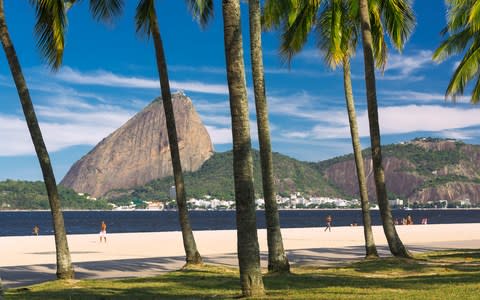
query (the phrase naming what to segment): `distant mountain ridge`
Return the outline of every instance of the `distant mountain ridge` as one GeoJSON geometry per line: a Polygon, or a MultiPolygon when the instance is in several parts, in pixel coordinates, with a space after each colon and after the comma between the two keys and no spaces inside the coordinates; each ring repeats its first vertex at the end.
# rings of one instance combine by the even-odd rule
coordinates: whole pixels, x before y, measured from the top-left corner
{"type": "MultiPolygon", "coordinates": [[[[416,202],[423,203],[430,201],[447,200],[453,204],[457,201],[469,199],[472,205],[480,205],[480,146],[467,144],[458,141],[426,138],[403,143],[383,146],[383,152],[387,187],[390,199],[400,198],[412,204],[416,202]]],[[[278,153],[273,153],[276,191],[281,195],[286,196],[294,192],[301,192],[306,195],[348,198],[358,198],[353,154],[342,156],[316,163],[300,161],[278,153]]],[[[233,184],[232,151],[220,153],[214,153],[196,172],[185,172],[185,185],[188,196],[200,198],[206,195],[226,199],[234,199],[233,184]]],[[[41,182],[8,181],[0,182],[0,202],[5,209],[27,209],[47,207],[46,193],[41,182]]],[[[173,184],[173,177],[160,178],[139,186],[123,189],[114,189],[103,195],[108,201],[120,204],[141,200],[167,200],[169,195],[169,189],[173,184]]],[[[77,200],[78,196],[71,190],[63,196],[70,202],[65,207],[95,207],[106,206],[106,201],[99,202],[81,199],[77,200]],[[78,206],[74,202],[79,201],[78,206]]],[[[259,153],[253,150],[255,195],[262,198],[259,153]]],[[[368,177],[369,198],[375,199],[374,185],[371,170],[370,149],[364,149],[365,160],[368,177]]]]}
{"type": "MultiPolygon", "coordinates": [[[[398,198],[407,200],[411,203],[443,200],[456,201],[469,199],[472,204],[480,204],[480,146],[467,144],[455,140],[426,138],[420,138],[409,142],[383,146],[383,153],[386,183],[390,199],[398,198]]],[[[295,192],[300,192],[313,196],[323,196],[353,198],[359,198],[355,166],[352,154],[327,160],[317,163],[299,161],[275,152],[273,157],[276,191],[283,196],[295,192]]],[[[233,200],[232,153],[230,152],[216,153],[197,171],[184,174],[187,194],[192,197],[199,197],[206,195],[233,200]]],[[[112,199],[116,198],[149,200],[156,199],[167,199],[168,189],[173,183],[173,178],[167,177],[133,189],[111,191],[106,197],[112,199]]],[[[371,165],[370,149],[365,149],[364,153],[369,195],[372,202],[376,201],[375,190],[371,165]]],[[[259,157],[258,151],[253,151],[254,160],[255,186],[257,197],[261,197],[261,181],[259,157]]]]}
{"type": "MultiPolygon", "coordinates": [[[[91,151],[74,164],[64,177],[60,184],[73,189],[78,192],[89,194],[94,197],[102,196],[110,190],[122,188],[131,188],[143,185],[153,180],[171,175],[172,171],[171,158],[162,99],[157,99],[94,147],[91,151]]],[[[199,116],[195,110],[191,100],[182,93],[177,93],[172,96],[182,167],[186,171],[196,171],[213,153],[213,146],[209,135],[199,116]]]]}
{"type": "MultiPolygon", "coordinates": [[[[473,203],[480,203],[480,146],[466,144],[460,141],[449,139],[419,138],[414,140],[398,144],[382,146],[383,161],[387,188],[390,198],[399,198],[407,200],[411,203],[416,202],[423,203],[429,201],[436,201],[440,200],[457,201],[468,199],[473,203]]],[[[349,196],[358,196],[357,180],[354,166],[353,154],[318,163],[319,169],[331,184],[337,187],[349,196]]],[[[376,199],[370,150],[366,149],[364,153],[364,157],[369,195],[370,199],[376,199]]]]}
{"type": "MultiPolygon", "coordinates": [[[[81,193],[86,193],[92,196],[124,201],[137,200],[167,200],[169,189],[173,184],[171,162],[162,101],[157,99],[102,141],[91,151],[71,167],[61,184],[81,193]]],[[[382,146],[387,191],[390,199],[400,198],[411,203],[443,200],[454,201],[468,200],[473,204],[480,204],[480,146],[467,144],[451,139],[418,138],[412,141],[382,146]]],[[[172,96],[187,194],[191,197],[200,197],[207,195],[227,199],[234,199],[232,160],[232,152],[214,153],[209,134],[195,110],[191,100],[182,93],[177,93],[172,96]]],[[[315,163],[300,161],[274,152],[274,180],[276,191],[281,195],[301,192],[307,195],[352,198],[359,198],[355,164],[352,154],[315,163]]],[[[376,201],[370,149],[364,149],[364,158],[369,196],[372,202],[376,201]]],[[[262,197],[260,164],[258,151],[253,151],[254,161],[254,181],[257,197],[262,197]]]]}

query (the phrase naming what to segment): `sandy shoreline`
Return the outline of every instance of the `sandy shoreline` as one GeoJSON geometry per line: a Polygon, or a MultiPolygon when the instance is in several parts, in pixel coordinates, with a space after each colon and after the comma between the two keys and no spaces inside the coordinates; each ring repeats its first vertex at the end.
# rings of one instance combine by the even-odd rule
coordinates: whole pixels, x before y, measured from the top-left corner
{"type": "MultiPolygon", "coordinates": [[[[109,234],[107,243],[100,243],[98,235],[68,235],[69,246],[78,278],[112,278],[153,275],[180,268],[184,262],[184,251],[180,232],[156,232],[152,233],[127,233],[109,234]]],[[[296,228],[282,229],[284,245],[292,265],[299,264],[312,264],[323,265],[360,259],[364,256],[363,227],[334,227],[331,232],[324,232],[324,228],[296,228]]],[[[0,237],[1,252],[0,261],[0,274],[6,287],[20,286],[55,278],[55,249],[53,236],[26,236],[21,237],[0,237]]],[[[397,226],[397,230],[404,243],[413,252],[452,248],[480,248],[480,223],[468,224],[445,224],[397,226]]],[[[232,230],[198,231],[194,233],[198,249],[206,262],[219,264],[236,265],[236,232],[232,230]]],[[[387,243],[381,226],[374,226],[374,236],[381,255],[388,255],[387,243]]],[[[267,247],[265,230],[258,230],[260,249],[262,253],[262,266],[266,266],[266,255],[267,247]]]]}

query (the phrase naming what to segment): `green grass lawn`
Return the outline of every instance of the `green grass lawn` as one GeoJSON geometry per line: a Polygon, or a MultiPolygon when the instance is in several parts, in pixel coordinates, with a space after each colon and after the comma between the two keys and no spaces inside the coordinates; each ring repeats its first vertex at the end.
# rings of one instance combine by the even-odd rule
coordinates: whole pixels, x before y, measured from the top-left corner
{"type": "MultiPolygon", "coordinates": [[[[389,258],[362,261],[341,267],[294,267],[290,275],[264,275],[264,282],[267,293],[264,299],[480,299],[480,249],[478,250],[457,250],[425,253],[417,256],[415,260],[389,258]]],[[[22,288],[8,289],[5,293],[5,299],[212,299],[230,299],[239,298],[240,294],[238,269],[207,265],[203,265],[165,274],[160,276],[144,278],[116,280],[78,280],[49,282],[22,288]]]]}

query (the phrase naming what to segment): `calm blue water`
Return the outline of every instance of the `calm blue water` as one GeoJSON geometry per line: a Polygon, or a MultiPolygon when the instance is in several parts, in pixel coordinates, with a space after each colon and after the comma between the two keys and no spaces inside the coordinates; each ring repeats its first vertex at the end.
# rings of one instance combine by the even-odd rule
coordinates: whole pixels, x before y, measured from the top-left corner
{"type": "MultiPolygon", "coordinates": [[[[180,230],[176,211],[66,211],[64,216],[67,233],[72,234],[85,234],[98,233],[100,229],[100,224],[103,219],[108,224],[108,233],[176,231],[180,230]]],[[[316,227],[324,226],[324,219],[329,214],[333,216],[333,226],[347,226],[354,222],[362,225],[361,210],[281,210],[280,217],[282,228],[316,227]]],[[[37,224],[40,228],[40,235],[53,234],[51,216],[49,211],[18,212],[0,211],[0,236],[16,236],[31,235],[33,226],[37,224]]],[[[397,210],[392,211],[394,218],[403,218],[409,213],[417,225],[423,217],[427,217],[429,224],[472,223],[480,223],[480,210],[459,210],[413,210],[409,211],[397,210]]],[[[191,211],[190,216],[193,230],[216,230],[235,229],[235,211],[191,211]]],[[[257,228],[265,228],[265,219],[263,211],[257,211],[257,228]]],[[[374,225],[381,225],[379,211],[372,211],[372,220],[374,225]]]]}

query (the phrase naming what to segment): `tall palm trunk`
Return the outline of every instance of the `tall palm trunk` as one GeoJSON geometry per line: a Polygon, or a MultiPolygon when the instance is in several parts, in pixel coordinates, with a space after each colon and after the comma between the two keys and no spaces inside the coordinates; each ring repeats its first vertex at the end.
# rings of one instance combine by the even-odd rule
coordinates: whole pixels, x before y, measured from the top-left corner
{"type": "Polygon", "coordinates": [[[259,246],[256,225],[253,178],[253,163],[251,153],[251,144],[249,122],[248,100],[246,91],[245,72],[243,57],[243,50],[240,15],[240,4],[238,0],[223,0],[222,6],[224,26],[224,40],[230,103],[232,123],[233,151],[233,160],[237,229],[237,248],[239,263],[241,288],[244,296],[260,296],[264,294],[264,289],[260,265],[259,246]]]}
{"type": "Polygon", "coordinates": [[[74,269],[71,260],[64,223],[63,214],[60,207],[60,201],[55,178],[48,153],[42,135],[23,73],[7,28],[4,11],[4,5],[3,0],[0,0],[0,38],[17,90],[31,137],[41,168],[47,192],[52,215],[56,249],[56,254],[57,270],[56,274],[58,279],[69,279],[74,278],[74,269]]]}
{"type": "Polygon", "coordinates": [[[175,120],[167,69],[166,61],[157,18],[155,10],[153,9],[152,33],[156,54],[157,67],[160,79],[161,92],[166,121],[168,136],[170,150],[176,190],[176,199],[185,252],[186,252],[186,264],[202,264],[202,259],[197,249],[190,222],[186,202],[186,195],[180,157],[175,120]]]}
{"type": "Polygon", "coordinates": [[[249,0],[250,45],[253,82],[254,86],[255,102],[260,151],[263,191],[265,206],[265,212],[267,228],[268,256],[268,270],[271,272],[289,272],[290,266],[286,255],[284,249],[280,226],[280,221],[274,191],[274,184],[272,156],[270,138],[268,110],[265,89],[264,73],[262,53],[261,32],[261,13],[259,0],[249,0]]]}
{"type": "Polygon", "coordinates": [[[373,50],[371,30],[368,8],[368,0],[359,0],[361,24],[364,58],[365,76],[367,95],[368,113],[370,132],[371,146],[374,176],[376,188],[377,198],[385,234],[391,252],[394,256],[403,257],[411,257],[411,255],[405,247],[399,237],[395,228],[390,207],[388,202],[382,160],[380,134],[377,103],[374,67],[373,50]]]}
{"type": "Polygon", "coordinates": [[[350,61],[348,57],[343,58],[344,87],[345,97],[347,108],[350,127],[351,137],[356,167],[359,189],[361,200],[365,242],[366,252],[366,257],[371,258],[378,257],[376,246],[374,240],[371,224],[371,219],[368,196],[367,186],[365,174],[363,157],[360,142],[357,122],[352,87],[351,80],[350,61]]]}

